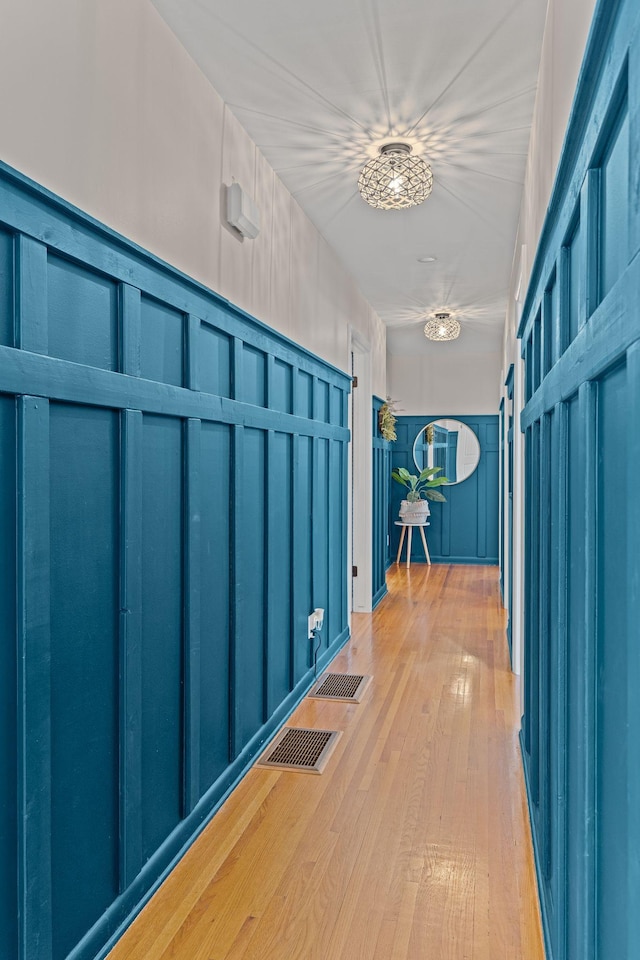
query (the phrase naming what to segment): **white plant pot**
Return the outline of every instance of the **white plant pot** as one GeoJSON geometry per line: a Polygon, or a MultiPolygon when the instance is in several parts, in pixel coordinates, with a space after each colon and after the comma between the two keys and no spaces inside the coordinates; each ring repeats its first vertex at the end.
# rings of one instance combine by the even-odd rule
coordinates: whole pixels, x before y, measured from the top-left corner
{"type": "Polygon", "coordinates": [[[399,514],[400,518],[404,523],[417,524],[422,524],[427,522],[430,512],[428,501],[424,500],[413,502],[402,499],[399,514]]]}

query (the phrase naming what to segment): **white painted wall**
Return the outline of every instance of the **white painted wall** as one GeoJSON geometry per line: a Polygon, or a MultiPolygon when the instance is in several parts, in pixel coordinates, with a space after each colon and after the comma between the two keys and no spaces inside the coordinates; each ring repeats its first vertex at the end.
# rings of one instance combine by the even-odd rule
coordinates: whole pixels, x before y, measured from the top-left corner
{"type": "Polygon", "coordinates": [[[503,348],[503,381],[511,362],[515,363],[514,495],[514,591],[513,630],[514,670],[520,674],[523,655],[524,566],[523,510],[524,506],[524,443],[519,427],[519,412],[524,404],[523,368],[520,358],[520,345],[516,340],[516,332],[534,258],[553,184],[596,0],[549,0],[536,99],[512,274],[503,348]]]}
{"type": "Polygon", "coordinates": [[[520,287],[520,300],[524,301],[530,273],[554,180],[596,0],[549,0],[533,121],[510,288],[510,294],[504,345],[504,368],[506,372],[515,354],[515,333],[518,321],[516,299],[520,287]]]}
{"type": "Polygon", "coordinates": [[[387,354],[388,393],[397,403],[398,412],[404,415],[443,414],[449,415],[497,414],[500,395],[500,374],[502,358],[500,351],[481,353],[460,351],[455,344],[438,344],[432,354],[397,355],[387,354]]]}
{"type": "Polygon", "coordinates": [[[403,413],[414,415],[437,411],[455,414],[497,414],[505,376],[510,364],[518,354],[515,338],[518,287],[521,282],[521,299],[524,299],[530,270],[549,199],[593,11],[595,0],[549,0],[536,101],[516,243],[504,342],[501,346],[493,340],[485,347],[477,334],[466,351],[461,340],[452,344],[436,344],[412,353],[405,346],[401,333],[390,334],[387,360],[388,392],[397,402],[403,413]],[[524,244],[525,254],[521,281],[520,251],[524,244]]]}
{"type": "Polygon", "coordinates": [[[0,0],[0,158],[61,196],[216,291],[334,365],[347,370],[350,325],[371,343],[372,392],[386,395],[385,328],[334,253],[285,188],[251,140],[148,0],[0,0]],[[222,222],[223,185],[235,179],[253,196],[261,211],[262,229],[257,241],[244,241],[222,222]]]}

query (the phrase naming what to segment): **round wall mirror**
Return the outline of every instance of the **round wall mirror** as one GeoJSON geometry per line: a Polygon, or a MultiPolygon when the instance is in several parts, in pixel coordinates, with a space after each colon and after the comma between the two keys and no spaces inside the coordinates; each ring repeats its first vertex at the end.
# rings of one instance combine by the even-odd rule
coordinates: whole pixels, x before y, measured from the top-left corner
{"type": "Polygon", "coordinates": [[[458,420],[442,418],[431,422],[421,429],[413,444],[413,457],[418,471],[428,468],[441,467],[440,472],[435,476],[447,476],[449,484],[459,483],[468,478],[476,469],[480,456],[480,445],[477,437],[471,428],[458,420]]]}

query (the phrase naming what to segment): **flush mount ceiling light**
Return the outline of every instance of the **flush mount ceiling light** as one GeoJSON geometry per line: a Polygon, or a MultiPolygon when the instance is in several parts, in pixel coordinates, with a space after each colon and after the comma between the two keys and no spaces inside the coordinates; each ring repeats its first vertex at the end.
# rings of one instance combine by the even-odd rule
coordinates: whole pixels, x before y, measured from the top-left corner
{"type": "Polygon", "coordinates": [[[429,339],[436,341],[447,341],[456,339],[460,333],[460,323],[448,313],[437,313],[434,317],[428,320],[424,328],[424,335],[429,339]]]}
{"type": "Polygon", "coordinates": [[[406,209],[422,203],[431,194],[433,183],[433,176],[430,165],[419,157],[411,156],[412,147],[408,144],[395,142],[386,144],[380,147],[379,155],[366,163],[361,172],[358,181],[358,188],[364,200],[370,205],[378,209],[406,209]]]}

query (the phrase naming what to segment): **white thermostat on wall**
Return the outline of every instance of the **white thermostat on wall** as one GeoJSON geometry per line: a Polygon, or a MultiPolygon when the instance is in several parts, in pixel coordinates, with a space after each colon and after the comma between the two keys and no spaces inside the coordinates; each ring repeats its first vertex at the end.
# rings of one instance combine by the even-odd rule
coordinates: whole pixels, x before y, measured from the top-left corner
{"type": "Polygon", "coordinates": [[[254,239],[258,236],[260,229],[260,216],[258,208],[249,196],[242,189],[239,183],[233,182],[227,189],[227,222],[234,227],[245,237],[249,239],[254,239]]]}

